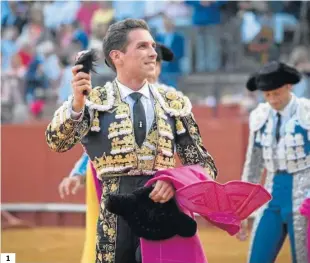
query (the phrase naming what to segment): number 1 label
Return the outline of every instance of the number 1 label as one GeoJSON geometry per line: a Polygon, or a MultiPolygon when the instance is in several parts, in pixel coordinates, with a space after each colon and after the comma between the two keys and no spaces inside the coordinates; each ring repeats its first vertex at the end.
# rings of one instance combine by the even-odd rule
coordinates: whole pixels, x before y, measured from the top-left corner
{"type": "Polygon", "coordinates": [[[16,263],[16,254],[14,253],[1,253],[1,258],[0,262],[3,263],[16,263]]]}

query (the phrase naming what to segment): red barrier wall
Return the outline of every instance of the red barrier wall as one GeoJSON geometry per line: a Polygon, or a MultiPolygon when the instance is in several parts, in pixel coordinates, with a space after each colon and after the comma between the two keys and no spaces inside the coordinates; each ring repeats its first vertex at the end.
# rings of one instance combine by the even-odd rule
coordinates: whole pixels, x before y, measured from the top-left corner
{"type": "MultiPolygon", "coordinates": [[[[64,200],[61,200],[58,194],[58,185],[62,178],[68,175],[77,159],[79,158],[82,152],[82,147],[78,145],[68,152],[62,154],[53,152],[49,149],[45,141],[45,130],[48,123],[39,123],[41,124],[21,125],[2,125],[2,143],[1,156],[2,160],[1,172],[2,176],[1,193],[2,203],[72,203],[83,204],[85,200],[85,192],[81,191],[74,197],[70,196],[64,200]]],[[[195,117],[200,129],[205,146],[214,158],[219,171],[218,181],[222,183],[231,180],[240,178],[246,150],[248,132],[247,123],[227,109],[221,110],[221,116],[214,118],[211,110],[203,107],[195,107],[193,110],[195,117]]],[[[35,214],[30,213],[24,213],[23,217],[30,219],[36,217],[37,224],[44,225],[54,224],[67,225],[67,221],[82,223],[84,219],[79,214],[70,214],[64,219],[60,213],[35,214]],[[73,217],[77,219],[72,221],[73,217]]]]}
{"type": "MultiPolygon", "coordinates": [[[[70,172],[74,163],[78,159],[82,152],[81,146],[76,146],[73,150],[66,153],[60,154],[51,151],[46,144],[44,134],[47,124],[38,124],[34,125],[6,125],[2,127],[2,165],[1,169],[2,175],[2,203],[29,203],[62,202],[58,196],[57,187],[60,180],[70,172]]],[[[84,203],[84,197],[82,193],[75,197],[67,199],[66,202],[80,203],[84,203]]]]}

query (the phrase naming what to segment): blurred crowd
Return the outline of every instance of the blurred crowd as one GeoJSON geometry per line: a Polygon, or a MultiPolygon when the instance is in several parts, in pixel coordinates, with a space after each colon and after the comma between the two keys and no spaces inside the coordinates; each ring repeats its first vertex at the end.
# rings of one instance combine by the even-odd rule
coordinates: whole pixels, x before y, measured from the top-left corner
{"type": "MultiPolygon", "coordinates": [[[[284,58],[303,72],[304,76],[303,80],[296,89],[300,96],[309,96],[310,59],[309,50],[310,34],[309,3],[300,1],[255,2],[247,1],[99,1],[1,1],[1,86],[2,122],[11,122],[18,123],[39,119],[45,114],[51,114],[59,104],[66,100],[71,93],[71,70],[76,54],[81,50],[94,48],[101,51],[102,40],[110,23],[127,18],[141,18],[147,21],[156,40],[171,48],[175,55],[174,62],[163,63],[161,81],[169,85],[176,86],[181,76],[194,73],[217,72],[242,69],[242,62],[248,70],[247,60],[250,56],[257,65],[272,59],[284,58]]],[[[100,57],[97,69],[98,74],[93,77],[94,86],[112,78],[115,74],[104,64],[104,58],[100,57]]]]}

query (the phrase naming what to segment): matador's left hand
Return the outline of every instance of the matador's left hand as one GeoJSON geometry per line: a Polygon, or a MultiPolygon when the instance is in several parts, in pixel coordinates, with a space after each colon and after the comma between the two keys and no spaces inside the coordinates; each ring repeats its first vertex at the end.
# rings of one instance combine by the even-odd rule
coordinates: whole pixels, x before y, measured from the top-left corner
{"type": "Polygon", "coordinates": [[[169,183],[165,181],[158,180],[156,183],[154,188],[150,194],[150,198],[155,202],[157,202],[164,203],[168,201],[174,196],[175,190],[173,186],[169,183]]]}

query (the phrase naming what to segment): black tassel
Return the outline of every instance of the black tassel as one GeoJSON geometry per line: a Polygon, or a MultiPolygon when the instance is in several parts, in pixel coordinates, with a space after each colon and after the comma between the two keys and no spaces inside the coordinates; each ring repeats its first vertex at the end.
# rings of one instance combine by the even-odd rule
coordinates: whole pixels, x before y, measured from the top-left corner
{"type": "MultiPolygon", "coordinates": [[[[77,71],[79,72],[83,72],[88,74],[91,72],[98,73],[95,71],[95,67],[97,66],[96,62],[97,62],[99,58],[97,53],[96,50],[92,49],[91,49],[82,54],[75,63],[75,65],[83,65],[83,68],[77,71]]],[[[82,92],[84,95],[88,95],[88,93],[86,90],[82,92]]]]}

